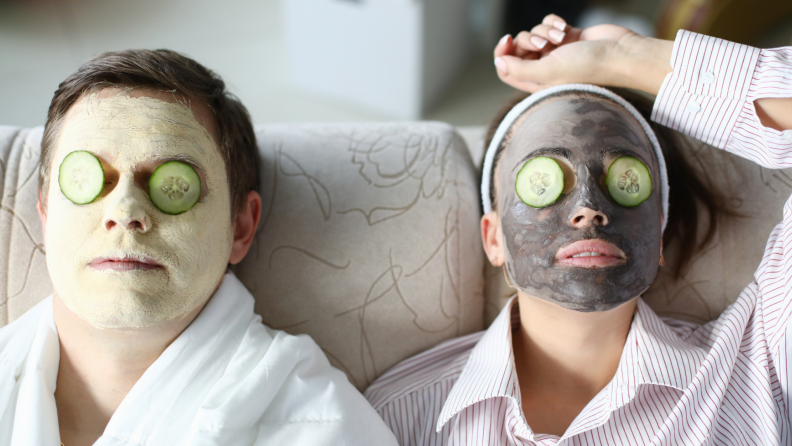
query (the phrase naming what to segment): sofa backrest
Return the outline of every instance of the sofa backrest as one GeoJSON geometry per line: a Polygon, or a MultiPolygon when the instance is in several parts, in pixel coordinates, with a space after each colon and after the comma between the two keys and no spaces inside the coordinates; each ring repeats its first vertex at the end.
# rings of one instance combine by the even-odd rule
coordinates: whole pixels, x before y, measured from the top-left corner
{"type": "MultiPolygon", "coordinates": [[[[256,298],[256,309],[267,325],[293,333],[307,333],[314,338],[336,367],[346,372],[351,382],[361,390],[395,363],[447,339],[483,329],[483,252],[478,234],[480,207],[476,191],[478,178],[465,144],[451,126],[435,123],[267,126],[256,129],[263,162],[262,217],[255,242],[245,260],[233,269],[256,298]]],[[[0,318],[0,327],[13,320],[51,293],[36,205],[41,128],[27,129],[0,127],[0,318]]]]}
{"type": "MultiPolygon", "coordinates": [[[[455,129],[437,122],[388,124],[268,125],[256,129],[263,162],[262,219],[254,245],[245,260],[233,269],[256,298],[256,309],[267,325],[294,333],[309,333],[327,354],[333,364],[347,373],[352,383],[362,389],[392,365],[443,340],[479,330],[495,317],[514,290],[507,287],[501,270],[486,266],[479,235],[480,208],[476,164],[481,160],[483,129],[463,129],[473,157],[455,129]]],[[[671,281],[668,263],[644,297],[658,314],[702,323],[716,318],[752,279],[771,229],[780,221],[783,204],[792,191],[792,170],[774,171],[692,140],[684,152],[697,172],[708,171],[713,184],[725,194],[743,217],[727,220],[709,249],[699,255],[681,281],[671,281]]],[[[42,129],[0,128],[0,327],[13,320],[51,293],[39,220],[36,211],[38,160],[42,129]]]]}

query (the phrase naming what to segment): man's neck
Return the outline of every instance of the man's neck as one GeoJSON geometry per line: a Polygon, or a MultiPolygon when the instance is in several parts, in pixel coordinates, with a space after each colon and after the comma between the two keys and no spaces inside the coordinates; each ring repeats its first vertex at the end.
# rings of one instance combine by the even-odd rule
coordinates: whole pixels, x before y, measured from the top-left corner
{"type": "Polygon", "coordinates": [[[62,441],[67,445],[93,444],[102,434],[111,417],[131,389],[144,373],[191,322],[201,310],[202,306],[185,316],[161,326],[130,330],[101,329],[91,325],[69,310],[55,292],[53,299],[53,310],[60,343],[60,359],[55,396],[62,441]]]}
{"type": "Polygon", "coordinates": [[[610,311],[586,313],[565,309],[553,303],[519,292],[520,329],[513,332],[513,345],[516,365],[526,416],[532,428],[539,428],[541,433],[551,433],[561,436],[571,422],[589,401],[611,381],[616,372],[637,303],[635,299],[610,311]],[[545,407],[544,411],[534,417],[536,427],[530,421],[531,404],[545,407]],[[544,404],[550,400],[559,409],[556,415],[544,404]],[[548,416],[551,422],[543,418],[543,413],[548,416]]]}

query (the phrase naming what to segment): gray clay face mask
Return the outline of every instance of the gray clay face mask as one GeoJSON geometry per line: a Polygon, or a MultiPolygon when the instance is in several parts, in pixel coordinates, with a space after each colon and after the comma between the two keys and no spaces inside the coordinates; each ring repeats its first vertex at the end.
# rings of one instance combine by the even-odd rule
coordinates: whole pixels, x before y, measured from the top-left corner
{"type": "Polygon", "coordinates": [[[661,205],[658,182],[660,176],[651,143],[636,120],[624,108],[605,100],[568,97],[543,104],[531,110],[516,132],[506,148],[496,173],[498,209],[500,215],[506,254],[506,269],[515,287],[526,293],[555,303],[569,309],[586,312],[612,309],[636,297],[648,288],[656,276],[661,249],[661,205]],[[557,201],[545,208],[532,208],[524,203],[515,192],[516,175],[525,162],[537,156],[546,156],[556,159],[564,168],[567,188],[557,201]],[[656,180],[651,196],[638,206],[629,208],[618,204],[609,196],[605,183],[607,166],[621,156],[631,156],[642,161],[656,180]],[[611,249],[612,256],[572,258],[575,253],[611,249]],[[587,208],[600,216],[591,224],[581,224],[580,216],[587,208]]]}

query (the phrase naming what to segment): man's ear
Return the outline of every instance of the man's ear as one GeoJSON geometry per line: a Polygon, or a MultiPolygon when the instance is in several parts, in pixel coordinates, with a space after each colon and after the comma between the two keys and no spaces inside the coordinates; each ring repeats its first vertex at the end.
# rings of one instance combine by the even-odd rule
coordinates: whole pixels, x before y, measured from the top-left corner
{"type": "Polygon", "coordinates": [[[229,263],[236,264],[240,262],[246,255],[253,241],[260,218],[261,210],[261,199],[259,194],[255,191],[249,191],[244,208],[238,209],[234,224],[234,235],[229,263]]]}
{"type": "Polygon", "coordinates": [[[482,239],[485,251],[492,265],[497,267],[502,266],[505,262],[505,254],[502,239],[502,232],[498,212],[492,211],[482,216],[481,221],[481,231],[482,239]]]}
{"type": "Polygon", "coordinates": [[[42,244],[46,247],[46,229],[47,215],[43,210],[41,198],[41,192],[38,196],[37,208],[41,223],[42,227],[43,240],[42,244]]]}

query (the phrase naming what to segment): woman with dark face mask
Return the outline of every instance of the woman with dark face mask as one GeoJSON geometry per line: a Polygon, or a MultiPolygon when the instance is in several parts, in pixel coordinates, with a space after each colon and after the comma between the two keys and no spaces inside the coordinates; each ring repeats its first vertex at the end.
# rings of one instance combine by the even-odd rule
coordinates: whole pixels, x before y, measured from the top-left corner
{"type": "MultiPolygon", "coordinates": [[[[663,262],[662,244],[679,235],[689,248],[677,262],[682,266],[695,251],[695,240],[709,240],[713,222],[702,237],[696,235],[696,201],[707,207],[711,218],[723,210],[716,195],[690,174],[664,130],[647,122],[649,111],[627,93],[584,84],[556,84],[529,72],[538,60],[569,69],[588,50],[551,44],[585,34],[550,16],[548,23],[517,39],[505,38],[496,49],[498,71],[504,81],[529,91],[541,91],[518,103],[500,119],[486,153],[482,184],[482,239],[491,264],[502,267],[516,293],[487,331],[450,341],[395,366],[368,389],[365,395],[405,445],[511,445],[744,444],[779,445],[792,443],[789,390],[792,383],[791,270],[792,198],[786,203],[784,219],[772,233],[755,279],[718,319],[702,326],[658,317],[639,297],[653,281],[663,262]],[[519,40],[536,46],[527,49],[519,40]]],[[[792,49],[769,50],[737,60],[735,69],[721,63],[725,80],[706,91],[690,79],[711,80],[697,74],[718,61],[717,56],[750,55],[752,49],[725,42],[709,42],[701,63],[686,58],[661,76],[650,65],[625,84],[659,94],[651,117],[771,168],[792,167],[792,135],[760,124],[762,109],[775,125],[784,125],[774,100],[753,106],[757,76],[792,58],[792,49]],[[736,88],[743,96],[706,98],[704,94],[718,95],[726,88],[736,88]],[[772,60],[763,68],[762,55],[772,60]]],[[[604,82],[610,77],[592,68],[606,65],[592,57],[589,73],[581,68],[572,81],[604,82]]],[[[697,36],[682,33],[673,50],[677,56],[695,46],[697,36]]],[[[775,79],[776,89],[792,92],[792,62],[785,78],[775,79]]],[[[666,54],[663,42],[638,42],[666,54]]]]}

